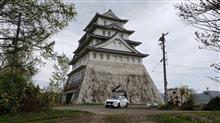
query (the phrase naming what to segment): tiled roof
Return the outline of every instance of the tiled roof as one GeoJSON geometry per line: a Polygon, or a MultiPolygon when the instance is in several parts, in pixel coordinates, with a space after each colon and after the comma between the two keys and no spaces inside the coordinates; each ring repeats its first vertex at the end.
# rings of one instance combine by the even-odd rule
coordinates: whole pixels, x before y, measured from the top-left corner
{"type": "Polygon", "coordinates": [[[115,15],[111,9],[108,10],[108,11],[101,15],[105,16],[117,19],[121,19],[119,17],[115,15]]]}
{"type": "Polygon", "coordinates": [[[112,11],[113,10],[108,10],[106,13],[102,14],[96,13],[95,15],[89,23],[84,29],[85,32],[92,24],[96,22],[97,18],[99,17],[112,20],[120,22],[124,22],[125,23],[129,20],[125,19],[122,19],[115,15],[112,11]]]}
{"type": "Polygon", "coordinates": [[[98,27],[99,28],[107,29],[111,29],[126,33],[131,34],[135,32],[136,31],[130,30],[128,30],[122,27],[114,25],[105,25],[95,24],[96,23],[92,24],[91,28],[87,31],[90,32],[92,32],[94,29],[98,27]]]}

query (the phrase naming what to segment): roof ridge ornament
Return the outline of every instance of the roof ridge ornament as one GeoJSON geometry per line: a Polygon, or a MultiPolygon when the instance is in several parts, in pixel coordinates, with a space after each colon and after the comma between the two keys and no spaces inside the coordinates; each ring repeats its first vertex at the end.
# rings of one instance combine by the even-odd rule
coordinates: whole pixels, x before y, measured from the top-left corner
{"type": "Polygon", "coordinates": [[[119,17],[115,15],[113,11],[110,9],[108,11],[103,14],[102,15],[114,18],[119,19],[121,19],[119,17]]]}

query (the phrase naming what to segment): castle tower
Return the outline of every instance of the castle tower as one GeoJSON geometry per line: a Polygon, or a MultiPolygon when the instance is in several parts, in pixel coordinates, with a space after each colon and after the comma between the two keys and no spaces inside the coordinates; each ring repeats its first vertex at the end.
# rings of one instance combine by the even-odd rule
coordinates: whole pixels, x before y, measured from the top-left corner
{"type": "Polygon", "coordinates": [[[128,20],[120,18],[113,13],[112,10],[108,10],[106,13],[102,14],[96,13],[95,15],[89,23],[84,29],[85,33],[79,41],[79,46],[74,52],[73,58],[69,64],[72,66],[72,71],[68,75],[68,80],[64,90],[64,97],[63,101],[67,103],[74,103],[78,104],[83,103],[102,103],[108,98],[117,92],[123,92],[127,97],[129,102],[137,104],[145,103],[148,101],[155,101],[159,103],[163,103],[163,100],[161,96],[153,82],[150,76],[142,63],[142,59],[149,55],[141,53],[134,48],[142,43],[135,41],[129,39],[129,36],[135,31],[129,30],[124,28],[124,24],[128,22],[128,20]]]}

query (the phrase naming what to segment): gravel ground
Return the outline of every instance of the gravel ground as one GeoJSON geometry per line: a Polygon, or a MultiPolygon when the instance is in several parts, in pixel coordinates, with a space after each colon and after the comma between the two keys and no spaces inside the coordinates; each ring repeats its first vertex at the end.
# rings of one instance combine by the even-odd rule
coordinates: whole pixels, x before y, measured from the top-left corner
{"type": "Polygon", "coordinates": [[[128,108],[105,108],[104,105],[68,105],[64,106],[61,106],[53,107],[54,109],[61,110],[72,110],[87,111],[95,114],[110,115],[120,114],[125,115],[148,115],[162,113],[180,113],[193,112],[191,111],[173,111],[157,110],[151,109],[151,110],[146,108],[145,105],[129,105],[128,108]]]}

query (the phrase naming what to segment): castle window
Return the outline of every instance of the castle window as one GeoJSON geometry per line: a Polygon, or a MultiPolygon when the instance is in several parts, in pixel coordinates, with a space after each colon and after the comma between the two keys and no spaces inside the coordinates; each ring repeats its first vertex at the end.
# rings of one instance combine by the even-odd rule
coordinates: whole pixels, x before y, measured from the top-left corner
{"type": "Polygon", "coordinates": [[[105,19],[104,21],[104,25],[107,25],[107,23],[105,19]]]}
{"type": "Polygon", "coordinates": [[[139,57],[138,60],[139,65],[141,62],[139,57]]]}
{"type": "Polygon", "coordinates": [[[122,56],[120,56],[120,60],[122,63],[122,56]]]}
{"type": "Polygon", "coordinates": [[[113,42],[115,47],[116,47],[116,42],[115,41],[113,42]]]}
{"type": "Polygon", "coordinates": [[[119,46],[120,48],[121,46],[121,42],[118,42],[119,46]]]}
{"type": "Polygon", "coordinates": [[[100,59],[103,59],[103,54],[100,54],[100,59]]]}
{"type": "Polygon", "coordinates": [[[134,64],[135,62],[134,57],[132,57],[132,60],[134,64]]]}
{"type": "Polygon", "coordinates": [[[121,32],[121,38],[123,38],[123,34],[121,32]]]}
{"type": "Polygon", "coordinates": [[[111,31],[108,31],[108,36],[111,36],[111,31]]]}
{"type": "Polygon", "coordinates": [[[115,57],[115,61],[117,61],[117,56],[115,54],[114,59],[115,57]]]}
{"type": "Polygon", "coordinates": [[[96,58],[96,53],[93,53],[93,58],[97,59],[96,58]]]}
{"type": "Polygon", "coordinates": [[[107,55],[107,60],[110,60],[110,55],[107,55]]]}
{"type": "Polygon", "coordinates": [[[127,61],[128,63],[129,61],[129,57],[126,57],[127,61]]]}
{"type": "Polygon", "coordinates": [[[105,35],[106,31],[104,30],[102,30],[102,34],[105,35]]]}

